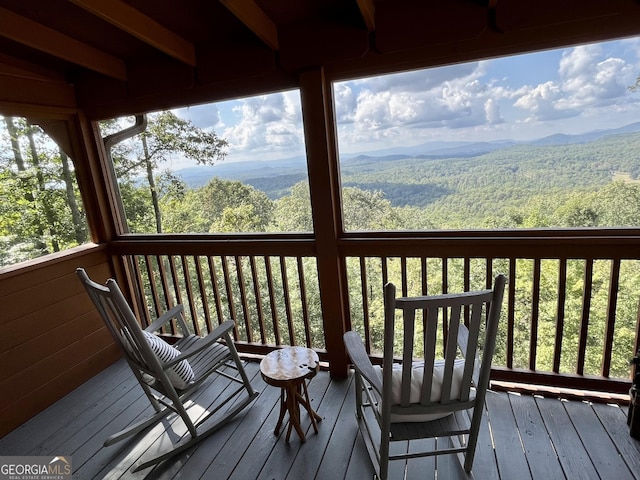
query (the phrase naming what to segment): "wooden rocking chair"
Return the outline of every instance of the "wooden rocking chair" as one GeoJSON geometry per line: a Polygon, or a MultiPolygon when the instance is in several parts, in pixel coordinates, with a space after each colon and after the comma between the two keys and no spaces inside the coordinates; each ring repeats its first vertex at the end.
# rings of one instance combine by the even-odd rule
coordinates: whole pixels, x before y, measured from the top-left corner
{"type": "Polygon", "coordinates": [[[252,388],[229,333],[234,327],[234,321],[225,321],[204,338],[190,333],[184,318],[182,304],[172,308],[143,330],[114,279],[109,279],[104,286],[90,280],[84,269],[78,268],[76,272],[114,339],[121,349],[130,367],[156,412],[155,414],[130,426],[126,429],[109,437],[104,443],[105,447],[143,431],[174,412],[184,421],[189,433],[169,449],[139,463],[132,468],[134,472],[159,463],[188,449],[226,424],[258,395],[252,388]],[[227,396],[216,401],[215,407],[196,422],[191,419],[183,402],[212,374],[219,374],[238,384],[227,396]],[[172,346],[153,333],[174,319],[183,336],[172,346]]]}
{"type": "Polygon", "coordinates": [[[373,367],[359,334],[351,331],[344,334],[345,346],[355,368],[356,414],[359,426],[377,475],[382,480],[387,480],[389,461],[445,454],[457,454],[466,472],[471,472],[484,405],[506,277],[498,275],[492,290],[430,296],[397,298],[395,286],[389,283],[384,288],[385,313],[383,367],[373,367]],[[402,449],[402,453],[390,454],[390,442],[409,441],[425,438],[437,438],[437,448],[424,451],[402,449]],[[445,322],[448,327],[443,359],[436,360],[438,322],[445,322]],[[402,311],[402,328],[395,332],[396,311],[402,311]],[[393,363],[401,358],[402,364],[393,363]],[[465,323],[465,311],[469,315],[465,323]]]}

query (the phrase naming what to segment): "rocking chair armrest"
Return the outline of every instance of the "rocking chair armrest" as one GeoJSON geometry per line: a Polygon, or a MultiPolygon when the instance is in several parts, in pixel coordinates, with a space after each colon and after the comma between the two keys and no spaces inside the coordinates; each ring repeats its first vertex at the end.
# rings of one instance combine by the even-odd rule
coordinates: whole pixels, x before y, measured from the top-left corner
{"type": "Polygon", "coordinates": [[[205,337],[196,342],[193,346],[182,351],[181,354],[163,365],[164,369],[168,368],[208,348],[220,339],[224,337],[227,342],[231,340],[228,334],[235,326],[235,322],[231,320],[227,320],[220,325],[205,337]]]}
{"type": "Polygon", "coordinates": [[[356,332],[348,331],[343,336],[344,341],[347,352],[357,372],[364,377],[379,394],[382,395],[382,383],[370,360],[360,336],[356,332]]]}
{"type": "Polygon", "coordinates": [[[188,335],[189,333],[188,327],[185,322],[183,314],[184,310],[183,305],[178,304],[163,314],[154,321],[147,327],[146,326],[145,331],[154,332],[158,330],[175,318],[178,322],[178,325],[183,335],[188,335]]]}

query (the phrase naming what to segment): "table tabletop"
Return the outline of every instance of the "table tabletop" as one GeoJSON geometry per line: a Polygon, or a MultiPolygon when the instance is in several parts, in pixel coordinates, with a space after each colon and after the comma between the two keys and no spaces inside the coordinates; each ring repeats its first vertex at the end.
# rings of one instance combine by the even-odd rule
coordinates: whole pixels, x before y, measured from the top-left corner
{"type": "Polygon", "coordinates": [[[319,369],[319,359],[317,353],[311,349],[305,347],[293,346],[291,347],[286,347],[270,352],[261,362],[260,367],[261,373],[265,381],[271,385],[282,386],[315,376],[319,369]]]}

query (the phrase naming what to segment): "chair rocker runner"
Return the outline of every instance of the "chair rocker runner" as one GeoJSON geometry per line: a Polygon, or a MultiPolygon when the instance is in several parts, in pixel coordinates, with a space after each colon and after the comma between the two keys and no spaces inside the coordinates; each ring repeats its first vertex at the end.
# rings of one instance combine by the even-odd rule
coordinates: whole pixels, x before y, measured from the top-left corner
{"type": "Polygon", "coordinates": [[[225,321],[204,338],[190,333],[184,318],[182,304],[172,308],[143,330],[114,279],[109,279],[104,286],[90,280],[84,269],[78,268],[76,272],[114,339],[123,352],[128,363],[154,409],[155,414],[109,437],[104,443],[105,447],[138,433],[174,413],[182,419],[189,432],[170,449],[138,463],[134,468],[134,472],[156,464],[184,451],[210,435],[232,419],[258,395],[252,388],[229,333],[234,327],[234,321],[225,321]],[[194,421],[190,416],[184,403],[195,390],[212,374],[218,374],[230,380],[231,384],[224,392],[231,390],[230,394],[216,400],[215,405],[202,417],[194,421]],[[183,336],[172,346],[153,333],[174,319],[183,336]],[[231,388],[234,383],[240,385],[231,388]]]}
{"type": "Polygon", "coordinates": [[[372,365],[360,336],[352,330],[344,334],[344,343],[355,369],[356,415],[360,430],[378,477],[382,480],[387,480],[390,461],[445,454],[456,454],[467,473],[471,472],[484,406],[506,278],[500,275],[495,278],[494,288],[482,291],[415,297],[396,297],[395,285],[389,283],[384,287],[385,316],[383,358],[383,368],[372,365]],[[418,440],[433,437],[431,444],[438,447],[425,451],[406,453],[408,449],[403,447],[403,453],[390,454],[390,442],[418,440]],[[443,322],[445,334],[443,359],[436,360],[438,322],[443,322]],[[402,331],[395,333],[396,311],[402,312],[402,331]],[[402,358],[402,364],[394,363],[394,359],[402,358]]]}

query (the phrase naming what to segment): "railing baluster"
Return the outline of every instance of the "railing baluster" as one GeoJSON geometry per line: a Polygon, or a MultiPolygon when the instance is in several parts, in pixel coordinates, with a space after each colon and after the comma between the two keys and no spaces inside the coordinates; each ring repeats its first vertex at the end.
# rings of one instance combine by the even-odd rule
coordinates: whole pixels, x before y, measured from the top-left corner
{"type": "Polygon", "coordinates": [[[151,299],[153,303],[154,314],[157,318],[162,312],[162,308],[161,307],[156,285],[152,259],[150,255],[145,255],[145,261],[147,273],[149,280],[149,285],[151,293],[151,299]]]}
{"type": "Polygon", "coordinates": [[[214,257],[208,255],[207,259],[213,292],[217,318],[218,318],[218,325],[225,321],[224,315],[222,311],[222,306],[220,294],[218,284],[218,278],[214,261],[214,257]]]}
{"type": "Polygon", "coordinates": [[[493,270],[493,258],[489,257],[487,257],[485,261],[485,269],[486,273],[485,278],[485,288],[490,290],[493,286],[494,279],[493,270]]]}
{"type": "Polygon", "coordinates": [[[173,286],[174,290],[176,304],[183,304],[182,296],[179,285],[177,271],[175,264],[175,260],[173,255],[169,255],[168,258],[173,286]]]}
{"type": "Polygon", "coordinates": [[[260,331],[260,336],[262,344],[266,344],[266,331],[264,321],[264,317],[262,301],[261,294],[260,285],[255,256],[251,256],[249,257],[255,298],[258,323],[260,331]]]}
{"type": "Polygon", "coordinates": [[[402,296],[407,296],[408,294],[407,275],[407,258],[403,256],[400,258],[401,266],[401,286],[402,296]]]}
{"type": "MultiPolygon", "coordinates": [[[[160,255],[156,255],[156,259],[160,278],[160,282],[165,301],[165,306],[167,310],[171,309],[174,305],[173,300],[170,294],[169,286],[167,282],[167,276],[166,269],[164,261],[164,257],[160,255]]],[[[171,322],[171,334],[176,334],[176,322],[174,318],[171,322]]]]}
{"type": "Polygon", "coordinates": [[[282,345],[282,340],[280,332],[277,307],[275,295],[274,286],[273,276],[270,257],[264,256],[265,265],[269,295],[270,305],[273,325],[274,337],[275,344],[278,346],[282,345]]]}
{"type": "MultiPolygon", "coordinates": [[[[635,334],[634,347],[634,354],[639,351],[640,351],[640,300],[638,300],[638,308],[635,310],[637,311],[636,318],[635,334]]],[[[630,371],[629,377],[631,377],[631,373],[630,371]]]]}
{"type": "Polygon", "coordinates": [[[614,336],[619,285],[620,273],[620,259],[614,259],[611,263],[610,281],[609,283],[607,312],[605,332],[604,338],[605,338],[603,353],[603,360],[601,370],[601,375],[608,378],[610,374],[611,362],[613,347],[613,340],[614,336]]]}
{"type": "Polygon", "coordinates": [[[441,267],[442,265],[442,293],[444,294],[448,293],[449,282],[448,265],[448,260],[450,260],[446,257],[444,257],[440,260],[442,261],[441,267]]]}
{"type": "Polygon", "coordinates": [[[221,256],[221,265],[222,265],[225,289],[227,295],[227,299],[230,317],[234,320],[235,324],[234,331],[234,340],[238,341],[239,337],[239,333],[237,323],[237,318],[235,305],[233,291],[231,283],[229,269],[226,256],[221,256]]]}
{"type": "Polygon", "coordinates": [[[471,272],[470,263],[470,258],[468,257],[464,257],[463,260],[463,287],[464,291],[470,291],[470,270],[471,272]]]}
{"type": "Polygon", "coordinates": [[[381,291],[385,290],[384,289],[384,284],[385,286],[388,282],[388,272],[387,257],[380,257],[381,259],[382,279],[381,291]]]}
{"type": "Polygon", "coordinates": [[[290,298],[288,277],[286,263],[286,259],[284,256],[280,256],[280,268],[282,280],[284,300],[285,304],[285,310],[287,321],[289,337],[289,344],[295,346],[296,342],[292,315],[290,298]]]}
{"type": "Polygon", "coordinates": [[[208,295],[205,289],[205,285],[201,262],[201,257],[197,256],[194,256],[194,260],[196,268],[197,277],[199,288],[200,296],[202,303],[207,333],[211,332],[213,329],[210,312],[208,297],[208,295]]]}
{"type": "Polygon", "coordinates": [[[132,262],[135,278],[135,286],[137,289],[137,294],[135,295],[139,313],[143,317],[139,319],[144,329],[147,326],[151,323],[150,318],[150,314],[146,297],[145,289],[143,284],[142,275],[140,268],[140,262],[144,260],[144,256],[134,256],[132,262]]]}
{"type": "Polygon", "coordinates": [[[245,281],[241,257],[235,255],[234,259],[236,268],[236,273],[240,297],[240,303],[243,313],[245,329],[246,341],[252,344],[253,340],[253,334],[250,321],[250,315],[247,300],[245,281]]]}
{"type": "Polygon", "coordinates": [[[184,282],[186,289],[186,293],[188,301],[189,310],[191,315],[191,322],[193,327],[196,334],[201,335],[201,330],[198,319],[198,316],[194,300],[193,290],[187,258],[184,254],[181,258],[181,266],[182,264],[184,282]]]}
{"type": "Polygon", "coordinates": [[[309,316],[306,295],[306,289],[304,275],[304,271],[302,262],[302,258],[298,256],[297,259],[297,264],[299,284],[301,302],[302,310],[302,316],[305,333],[306,345],[310,349],[313,343],[310,328],[309,316]]]}
{"type": "Polygon", "coordinates": [[[421,294],[423,295],[427,295],[428,293],[428,280],[427,261],[426,257],[421,257],[421,294]]]}
{"type": "Polygon", "coordinates": [[[534,261],[531,310],[531,336],[530,341],[529,364],[530,370],[536,370],[536,369],[538,334],[539,314],[540,287],[541,265],[541,259],[535,259],[534,261]]]}
{"type": "Polygon", "coordinates": [[[509,368],[513,368],[514,353],[514,338],[515,316],[515,296],[516,274],[516,258],[510,258],[509,261],[508,297],[507,312],[507,339],[506,366],[509,368]]]}
{"type": "Polygon", "coordinates": [[[371,337],[369,317],[369,303],[368,280],[366,264],[366,257],[360,257],[360,267],[361,289],[363,312],[363,327],[364,331],[363,333],[366,351],[371,353],[371,337]]]}
{"type": "Polygon", "coordinates": [[[554,357],[552,371],[559,374],[562,355],[562,343],[564,330],[565,308],[567,281],[567,260],[564,258],[559,261],[558,282],[558,298],[556,320],[556,330],[554,352],[554,357]]]}
{"type": "Polygon", "coordinates": [[[158,270],[160,285],[162,289],[162,293],[164,297],[164,306],[167,310],[173,307],[171,298],[169,294],[169,288],[166,279],[166,270],[163,259],[162,255],[156,255],[155,257],[158,270]]]}
{"type": "Polygon", "coordinates": [[[579,335],[578,358],[576,368],[576,373],[579,375],[584,375],[584,370],[587,344],[591,302],[593,273],[593,259],[591,258],[586,260],[585,265],[582,312],[581,323],[579,335]]]}
{"type": "MultiPolygon", "coordinates": [[[[448,258],[444,256],[441,260],[442,262],[441,266],[442,270],[442,279],[441,277],[442,293],[444,294],[448,293],[448,285],[449,281],[448,276],[448,258]]],[[[448,340],[448,332],[449,328],[448,321],[448,313],[445,309],[443,312],[442,325],[443,339],[443,349],[445,348],[448,340]]]]}
{"type": "MultiPolygon", "coordinates": [[[[464,257],[463,262],[463,291],[470,291],[470,257],[464,257]]],[[[464,307],[463,312],[464,325],[469,327],[470,309],[468,305],[464,307]]]]}

